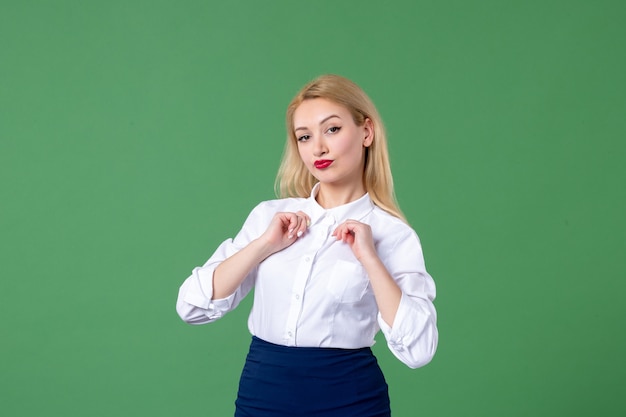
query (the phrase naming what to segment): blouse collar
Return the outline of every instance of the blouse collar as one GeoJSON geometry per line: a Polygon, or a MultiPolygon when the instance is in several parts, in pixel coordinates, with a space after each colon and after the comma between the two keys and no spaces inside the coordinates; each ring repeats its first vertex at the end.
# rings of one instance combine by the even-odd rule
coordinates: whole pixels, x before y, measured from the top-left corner
{"type": "Polygon", "coordinates": [[[316,200],[316,197],[319,191],[320,184],[316,183],[312,190],[308,201],[310,209],[311,224],[316,224],[320,219],[331,217],[337,225],[348,219],[358,220],[359,221],[374,209],[374,204],[367,193],[358,199],[346,204],[329,209],[322,208],[316,200]]]}

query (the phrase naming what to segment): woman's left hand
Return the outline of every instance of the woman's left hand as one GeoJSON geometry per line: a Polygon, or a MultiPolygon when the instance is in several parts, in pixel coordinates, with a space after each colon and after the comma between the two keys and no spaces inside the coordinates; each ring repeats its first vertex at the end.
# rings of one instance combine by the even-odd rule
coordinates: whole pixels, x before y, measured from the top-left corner
{"type": "Polygon", "coordinates": [[[335,229],[332,234],[338,240],[340,240],[348,244],[356,257],[361,263],[364,259],[371,259],[372,256],[377,256],[376,250],[374,244],[372,232],[370,226],[355,220],[346,220],[335,229]]]}

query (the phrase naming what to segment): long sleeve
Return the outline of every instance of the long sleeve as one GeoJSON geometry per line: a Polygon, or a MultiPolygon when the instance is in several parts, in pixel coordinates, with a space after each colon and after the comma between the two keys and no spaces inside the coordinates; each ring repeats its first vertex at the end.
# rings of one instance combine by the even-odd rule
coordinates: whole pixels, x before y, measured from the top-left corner
{"type": "Polygon", "coordinates": [[[388,347],[395,356],[409,367],[414,368],[423,366],[430,362],[434,355],[438,344],[438,332],[436,322],[436,311],[433,303],[436,293],[434,281],[426,271],[420,242],[414,232],[400,238],[396,243],[384,256],[387,268],[402,290],[402,295],[392,328],[378,315],[378,323],[387,341],[388,347]]]}
{"type": "Polygon", "coordinates": [[[201,324],[213,322],[235,308],[244,297],[248,294],[254,283],[254,270],[249,274],[233,294],[223,299],[213,300],[213,274],[218,265],[227,258],[237,252],[238,248],[230,239],[223,242],[207,262],[201,267],[194,268],[191,275],[186,279],[180,288],[176,306],[179,316],[186,322],[190,324],[201,324]]]}
{"type": "Polygon", "coordinates": [[[186,322],[192,324],[201,324],[213,322],[235,308],[254,286],[257,268],[251,271],[234,293],[223,299],[213,299],[213,273],[220,263],[243,248],[259,235],[263,227],[263,216],[259,216],[258,210],[254,209],[251,213],[240,231],[234,239],[228,239],[223,242],[203,266],[193,269],[192,273],[184,282],[180,288],[176,305],[176,309],[180,317],[186,322]]]}

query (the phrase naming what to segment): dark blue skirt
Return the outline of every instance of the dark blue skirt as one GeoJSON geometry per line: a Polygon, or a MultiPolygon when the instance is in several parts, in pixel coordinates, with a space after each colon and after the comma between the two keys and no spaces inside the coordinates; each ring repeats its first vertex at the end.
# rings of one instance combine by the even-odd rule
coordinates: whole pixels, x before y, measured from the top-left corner
{"type": "Polygon", "coordinates": [[[287,347],[270,343],[253,336],[251,345],[241,377],[236,405],[235,417],[303,417],[307,416],[368,417],[390,417],[390,407],[387,383],[370,348],[352,349],[287,347]]]}

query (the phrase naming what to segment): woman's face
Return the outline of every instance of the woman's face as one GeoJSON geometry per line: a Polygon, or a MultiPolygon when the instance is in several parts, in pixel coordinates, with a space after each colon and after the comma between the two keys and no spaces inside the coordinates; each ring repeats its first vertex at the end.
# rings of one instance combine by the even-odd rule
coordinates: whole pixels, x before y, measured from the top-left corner
{"type": "Polygon", "coordinates": [[[368,118],[361,127],[356,125],[348,109],[334,102],[320,98],[304,100],[296,109],[293,116],[293,121],[300,157],[311,174],[322,184],[331,184],[337,186],[362,186],[365,148],[371,145],[373,138],[373,125],[368,118]]]}

